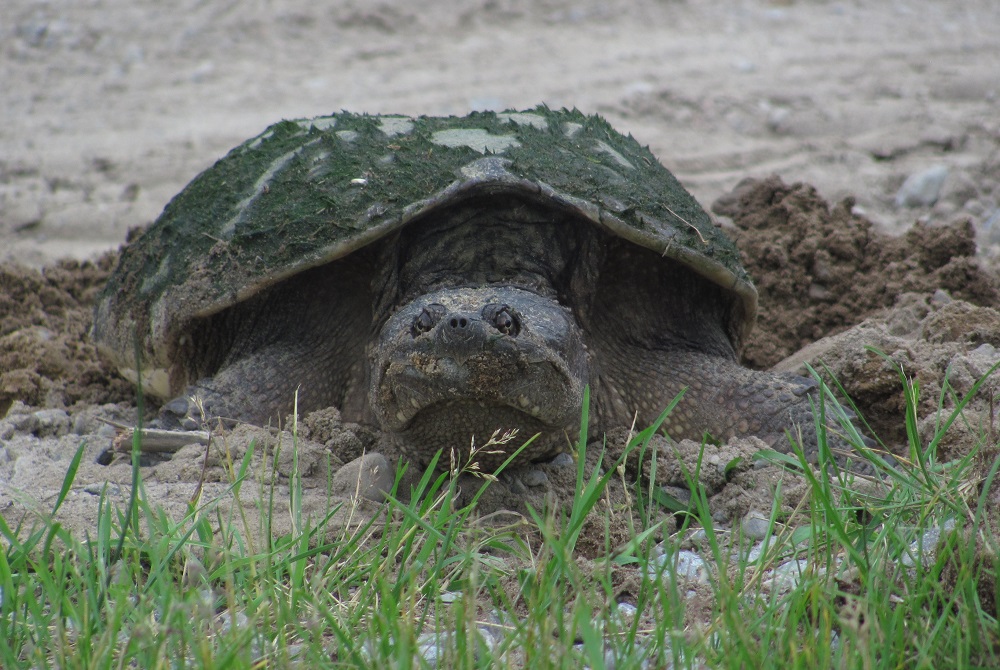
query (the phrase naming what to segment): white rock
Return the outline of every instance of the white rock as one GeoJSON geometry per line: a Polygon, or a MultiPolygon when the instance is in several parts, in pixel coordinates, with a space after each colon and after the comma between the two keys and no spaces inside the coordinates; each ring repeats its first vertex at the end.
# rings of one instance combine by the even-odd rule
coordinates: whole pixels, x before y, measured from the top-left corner
{"type": "MultiPolygon", "coordinates": [[[[655,558],[657,564],[662,565],[669,561],[674,566],[673,571],[678,579],[683,579],[708,584],[708,570],[705,562],[699,554],[689,551],[683,550],[672,554],[664,554],[655,558]]],[[[671,565],[663,572],[666,577],[671,571],[671,565]]]]}
{"type": "Polygon", "coordinates": [[[942,187],[949,172],[948,167],[943,165],[935,165],[920,172],[912,174],[907,178],[897,193],[895,200],[897,207],[912,207],[931,206],[937,201],[942,187]]]}

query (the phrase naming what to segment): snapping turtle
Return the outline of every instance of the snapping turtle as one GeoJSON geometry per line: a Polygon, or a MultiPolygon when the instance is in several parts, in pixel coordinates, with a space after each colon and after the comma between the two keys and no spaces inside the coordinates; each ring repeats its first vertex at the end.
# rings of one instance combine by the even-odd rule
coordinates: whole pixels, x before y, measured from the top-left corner
{"type": "MultiPolygon", "coordinates": [[[[734,247],[693,198],[645,147],[615,131],[600,117],[539,107],[535,110],[441,118],[341,114],[279,123],[237,147],[187,186],[144,233],[128,245],[97,304],[93,336],[128,378],[142,378],[144,390],[170,400],[160,413],[165,421],[190,422],[198,413],[258,423],[284,418],[297,394],[299,412],[336,405],[344,418],[383,429],[409,456],[425,462],[437,449],[484,443],[496,429],[519,428],[523,437],[541,433],[525,457],[538,458],[566,445],[578,426],[585,384],[592,386],[591,422],[597,430],[653,421],[682,388],[687,393],[663,426],[674,439],[755,434],[781,447],[787,427],[811,428],[808,380],[745,369],[738,364],[739,349],[754,321],[757,295],[734,247]]],[[[503,454],[482,459],[493,466],[503,454]]]]}

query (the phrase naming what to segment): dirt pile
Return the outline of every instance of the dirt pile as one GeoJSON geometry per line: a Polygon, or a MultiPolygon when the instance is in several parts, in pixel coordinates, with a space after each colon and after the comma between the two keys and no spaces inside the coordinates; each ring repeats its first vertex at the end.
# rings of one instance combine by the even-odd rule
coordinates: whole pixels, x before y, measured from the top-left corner
{"type": "Polygon", "coordinates": [[[761,180],[744,180],[735,190],[713,203],[713,212],[731,218],[734,225],[727,228],[741,250],[745,264],[760,293],[758,323],[744,350],[744,363],[755,368],[768,368],[813,341],[847,328],[894,304],[902,293],[932,293],[939,289],[978,306],[1000,305],[997,274],[982,268],[976,258],[975,232],[966,218],[942,226],[917,223],[903,235],[895,238],[878,231],[869,220],[852,212],[854,201],[848,197],[832,207],[810,185],[799,183],[788,185],[776,176],[761,180]]]}
{"type": "Polygon", "coordinates": [[[908,440],[905,423],[907,404],[904,392],[904,378],[916,389],[917,437],[924,448],[936,440],[939,461],[959,459],[977,448],[981,439],[994,431],[996,398],[1000,390],[1000,376],[993,374],[981,382],[1000,361],[1000,312],[990,307],[979,307],[939,292],[933,295],[912,292],[899,297],[895,306],[843,332],[815,342],[778,364],[775,369],[806,374],[805,362],[822,371],[824,366],[844,389],[874,433],[897,453],[906,455],[908,440]],[[960,416],[951,423],[952,414],[968,394],[960,416]]]}
{"type": "Polygon", "coordinates": [[[65,408],[81,403],[92,404],[112,403],[134,399],[132,387],[100,361],[96,349],[87,336],[92,320],[93,303],[97,291],[102,287],[115,260],[115,254],[107,254],[95,262],[62,261],[41,271],[8,264],[0,265],[0,416],[5,415],[15,400],[34,407],[65,408]]]}

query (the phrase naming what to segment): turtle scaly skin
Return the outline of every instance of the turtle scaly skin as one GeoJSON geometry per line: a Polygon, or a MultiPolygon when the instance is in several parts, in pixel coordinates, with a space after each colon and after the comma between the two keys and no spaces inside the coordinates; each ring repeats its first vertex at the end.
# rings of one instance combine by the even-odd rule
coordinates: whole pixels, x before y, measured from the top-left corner
{"type": "MultiPolygon", "coordinates": [[[[539,435],[522,457],[544,458],[574,440],[586,385],[592,387],[591,431],[653,421],[682,389],[684,397],[664,426],[674,439],[757,434],[781,448],[786,428],[812,427],[808,380],[745,369],[737,361],[756,309],[756,293],[732,244],[652,153],[596,117],[541,107],[528,111],[441,118],[343,114],[278,124],[240,146],[192,182],[142,236],[128,246],[96,307],[94,337],[123,370],[166,399],[162,421],[191,424],[203,408],[208,416],[263,423],[284,418],[297,392],[300,412],[335,405],[346,420],[371,424],[389,435],[411,457],[425,463],[438,449],[467,448],[473,439],[483,444],[495,430],[519,429],[522,436],[539,435]]],[[[507,455],[483,456],[483,467],[495,466],[507,455]]]]}

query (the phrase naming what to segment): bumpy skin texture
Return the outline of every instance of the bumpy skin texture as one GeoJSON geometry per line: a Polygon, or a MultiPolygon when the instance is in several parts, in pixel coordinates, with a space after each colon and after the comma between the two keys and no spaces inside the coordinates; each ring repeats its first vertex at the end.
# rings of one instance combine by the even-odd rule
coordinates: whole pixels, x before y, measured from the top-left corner
{"type": "MultiPolygon", "coordinates": [[[[522,458],[543,458],[575,441],[584,387],[592,386],[591,433],[652,422],[679,392],[686,394],[664,427],[675,439],[755,434],[783,448],[785,430],[799,425],[810,434],[809,381],[743,369],[738,364],[739,347],[753,319],[757,295],[736,259],[735,251],[687,192],[634,140],[617,135],[602,119],[541,108],[525,113],[471,115],[460,119],[340,116],[276,126],[238,148],[179,194],[156,223],[126,251],[96,309],[94,336],[127,372],[139,350],[139,365],[154,391],[174,395],[161,412],[162,423],[190,426],[214,417],[262,423],[284,420],[297,396],[299,412],[336,405],[346,420],[374,424],[417,461],[427,462],[437,450],[482,445],[495,430],[519,429],[522,439],[540,433],[522,458]]],[[[508,454],[504,451],[479,457],[482,467],[498,465],[508,454]]]]}

